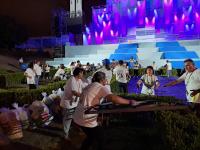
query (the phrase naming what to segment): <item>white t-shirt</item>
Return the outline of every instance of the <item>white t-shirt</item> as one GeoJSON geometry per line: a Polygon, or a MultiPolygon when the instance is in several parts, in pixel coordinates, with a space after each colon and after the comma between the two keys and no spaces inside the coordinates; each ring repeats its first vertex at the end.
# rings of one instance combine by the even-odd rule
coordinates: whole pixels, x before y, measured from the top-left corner
{"type": "Polygon", "coordinates": [[[42,70],[41,66],[37,65],[39,64],[34,64],[34,69],[36,73],[36,75],[41,76],[42,72],[42,70]]]}
{"type": "Polygon", "coordinates": [[[117,75],[116,76],[116,80],[119,82],[123,83],[127,83],[127,79],[126,75],[128,74],[128,69],[127,69],[123,66],[116,66],[114,70],[113,69],[113,74],[117,75]]]}
{"type": "Polygon", "coordinates": [[[65,73],[64,69],[59,68],[55,74],[54,77],[60,77],[65,74],[65,73]]]}
{"type": "Polygon", "coordinates": [[[96,105],[101,103],[101,99],[106,97],[108,95],[112,93],[106,88],[106,87],[101,84],[97,82],[94,82],[89,85],[84,89],[82,94],[80,98],[80,101],[76,109],[74,114],[73,119],[75,123],[81,126],[86,127],[92,128],[97,126],[98,125],[97,120],[98,114],[85,114],[85,110],[89,107],[96,105]]]}
{"type": "Polygon", "coordinates": [[[167,65],[167,70],[172,70],[172,65],[169,61],[166,65],[167,65]]]}
{"type": "Polygon", "coordinates": [[[151,95],[155,95],[155,90],[154,90],[156,82],[158,82],[158,80],[157,76],[154,75],[150,76],[149,76],[146,74],[142,76],[140,80],[144,81],[143,82],[143,84],[141,92],[142,94],[151,95]],[[147,85],[146,87],[144,83],[151,85],[153,86],[150,88],[147,87],[147,85]]]}
{"type": "Polygon", "coordinates": [[[75,65],[71,65],[70,67],[71,75],[73,75],[73,73],[76,67],[75,65]]]}
{"type": "Polygon", "coordinates": [[[179,81],[184,81],[185,79],[186,90],[186,92],[187,90],[186,95],[188,102],[196,102],[200,103],[200,94],[198,94],[194,97],[192,97],[189,95],[193,92],[189,90],[195,90],[200,89],[200,69],[196,69],[195,71],[188,73],[190,72],[185,72],[182,76],[177,79],[179,81]]]}
{"type": "Polygon", "coordinates": [[[25,74],[26,72],[29,77],[27,77],[27,84],[35,84],[35,78],[36,74],[33,69],[29,68],[27,68],[25,72],[25,74]],[[29,78],[30,77],[32,78],[29,78]]]}
{"type": "Polygon", "coordinates": [[[80,78],[79,80],[76,80],[74,76],[73,75],[67,82],[65,86],[64,93],[60,103],[60,106],[64,108],[71,109],[77,107],[77,105],[79,101],[79,97],[73,95],[72,91],[76,91],[77,92],[82,93],[82,90],[85,86],[80,78]]]}

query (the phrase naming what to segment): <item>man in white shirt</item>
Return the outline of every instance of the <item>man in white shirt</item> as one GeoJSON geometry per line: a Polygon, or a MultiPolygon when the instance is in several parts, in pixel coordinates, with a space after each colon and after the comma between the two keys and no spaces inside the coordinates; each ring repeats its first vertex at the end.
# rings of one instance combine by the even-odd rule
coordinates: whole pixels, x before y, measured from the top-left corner
{"type": "Polygon", "coordinates": [[[36,84],[35,80],[36,74],[33,68],[33,62],[31,62],[28,67],[24,73],[25,77],[26,75],[27,81],[28,86],[29,84],[29,89],[36,89],[36,84]]]}
{"type": "Polygon", "coordinates": [[[124,64],[122,60],[120,60],[119,63],[119,65],[115,67],[114,71],[113,69],[113,74],[117,75],[116,76],[116,79],[118,83],[119,87],[120,93],[128,93],[127,83],[128,81],[127,82],[127,77],[129,74],[128,69],[124,67],[123,63],[124,64]]]}
{"type": "Polygon", "coordinates": [[[68,139],[69,131],[73,115],[74,111],[78,104],[79,100],[79,98],[85,85],[82,81],[83,75],[84,70],[82,68],[78,67],[74,69],[73,76],[71,76],[71,77],[67,82],[65,86],[64,93],[60,103],[60,105],[63,109],[63,117],[64,135],[66,140],[68,139]]]}
{"type": "Polygon", "coordinates": [[[97,146],[99,150],[103,150],[103,141],[104,139],[102,127],[98,126],[97,117],[98,119],[98,114],[85,114],[85,110],[90,107],[97,105],[101,103],[101,99],[106,98],[107,100],[117,104],[129,104],[133,105],[137,102],[134,100],[128,100],[115,95],[110,92],[105,86],[107,81],[106,82],[106,77],[105,73],[101,72],[96,72],[93,77],[92,79],[92,83],[85,88],[82,93],[80,99],[80,101],[75,111],[74,118],[73,116],[73,121],[79,126],[80,126],[83,131],[87,136],[83,143],[82,142],[81,150],[89,150],[89,149],[91,145],[95,140],[97,142],[97,146]]]}
{"type": "Polygon", "coordinates": [[[184,61],[185,67],[186,72],[180,77],[176,80],[166,84],[164,87],[172,86],[177,84],[183,81],[185,81],[186,89],[186,95],[188,102],[199,103],[200,103],[200,69],[198,69],[196,68],[194,63],[193,60],[189,59],[188,59],[184,61]]]}
{"type": "Polygon", "coordinates": [[[167,75],[169,78],[172,74],[172,66],[171,61],[170,63],[167,59],[166,63],[167,75]]]}
{"type": "Polygon", "coordinates": [[[40,61],[37,61],[34,65],[34,69],[36,73],[36,86],[38,87],[39,86],[39,82],[42,72],[42,67],[40,65],[40,61]]]}

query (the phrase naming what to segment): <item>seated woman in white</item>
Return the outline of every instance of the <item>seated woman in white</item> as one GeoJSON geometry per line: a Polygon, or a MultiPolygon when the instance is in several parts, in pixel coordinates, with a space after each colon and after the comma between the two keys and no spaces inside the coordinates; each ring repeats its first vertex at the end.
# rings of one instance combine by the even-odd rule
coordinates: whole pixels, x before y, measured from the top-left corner
{"type": "Polygon", "coordinates": [[[158,80],[157,75],[156,77],[153,73],[154,71],[152,66],[148,66],[146,69],[146,74],[143,75],[137,83],[138,89],[143,82],[143,84],[141,94],[151,95],[155,95],[155,89],[159,87],[160,84],[158,80]]]}

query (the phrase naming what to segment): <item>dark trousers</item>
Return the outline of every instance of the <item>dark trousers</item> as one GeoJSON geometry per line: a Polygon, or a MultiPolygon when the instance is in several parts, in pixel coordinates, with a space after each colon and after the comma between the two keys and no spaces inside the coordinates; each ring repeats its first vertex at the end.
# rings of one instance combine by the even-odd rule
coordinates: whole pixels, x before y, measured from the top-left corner
{"type": "Polygon", "coordinates": [[[87,136],[85,140],[83,142],[81,148],[81,150],[89,150],[91,147],[92,146],[96,145],[95,146],[95,147],[96,148],[92,147],[93,150],[95,149],[100,150],[103,150],[104,142],[104,133],[102,127],[99,126],[91,128],[80,126],[83,131],[87,136]],[[96,142],[96,144],[93,143],[96,142]]]}
{"type": "Polygon", "coordinates": [[[29,84],[29,89],[36,89],[36,85],[34,84],[29,84]]]}
{"type": "Polygon", "coordinates": [[[119,88],[119,92],[122,93],[128,93],[128,90],[127,83],[124,83],[118,82],[119,88]]]}

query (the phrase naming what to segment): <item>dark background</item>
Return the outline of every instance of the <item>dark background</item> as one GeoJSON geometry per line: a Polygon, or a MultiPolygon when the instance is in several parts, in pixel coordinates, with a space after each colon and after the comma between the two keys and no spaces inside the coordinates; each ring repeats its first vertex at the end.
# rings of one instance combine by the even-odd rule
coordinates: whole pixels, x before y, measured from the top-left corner
{"type": "MultiPolygon", "coordinates": [[[[52,10],[58,8],[63,8],[69,11],[69,4],[70,0],[1,0],[0,5],[0,16],[8,16],[14,18],[17,23],[22,25],[26,27],[29,36],[33,37],[44,36],[51,36],[51,32],[52,10]]],[[[104,5],[106,4],[106,0],[83,0],[83,10],[85,14],[85,20],[86,24],[89,24],[91,20],[91,14],[92,10],[91,7],[93,6],[104,5]]]]}

